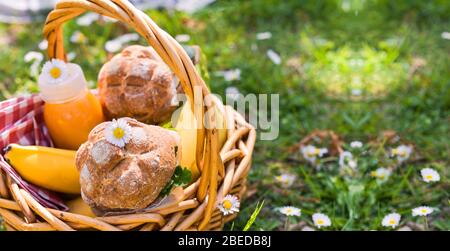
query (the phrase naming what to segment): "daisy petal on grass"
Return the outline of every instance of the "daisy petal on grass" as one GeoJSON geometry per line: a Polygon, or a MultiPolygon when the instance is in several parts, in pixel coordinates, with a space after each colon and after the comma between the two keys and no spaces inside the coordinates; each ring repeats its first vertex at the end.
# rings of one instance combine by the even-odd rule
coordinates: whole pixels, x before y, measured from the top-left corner
{"type": "Polygon", "coordinates": [[[421,206],[412,209],[412,216],[426,216],[434,212],[434,209],[430,207],[426,206],[421,206]]]}
{"type": "Polygon", "coordinates": [[[223,214],[224,215],[235,214],[233,213],[239,212],[240,203],[238,198],[236,196],[228,194],[222,200],[217,206],[219,209],[223,214]]]}
{"type": "Polygon", "coordinates": [[[292,174],[283,174],[281,175],[275,177],[275,178],[280,184],[281,182],[282,187],[287,188],[291,187],[294,182],[296,178],[296,176],[292,174]]]}
{"type": "Polygon", "coordinates": [[[318,148],[312,145],[308,145],[306,146],[302,146],[300,150],[302,154],[305,159],[306,160],[313,164],[316,164],[317,157],[321,157],[326,154],[328,153],[328,149],[324,148],[318,148]]]}
{"type": "Polygon", "coordinates": [[[331,222],[330,218],[326,215],[322,213],[316,213],[312,215],[312,219],[314,223],[314,225],[320,229],[322,227],[326,227],[331,226],[331,222]]]}
{"type": "Polygon", "coordinates": [[[122,47],[124,45],[120,42],[116,40],[110,40],[105,43],[105,50],[110,53],[114,53],[119,51],[122,47]]]}
{"type": "Polygon", "coordinates": [[[75,31],[70,38],[70,41],[73,43],[82,44],[87,42],[87,38],[83,33],[79,31],[75,31]]]}
{"type": "Polygon", "coordinates": [[[117,120],[113,119],[113,121],[106,127],[105,132],[105,137],[108,142],[119,147],[123,147],[128,143],[131,138],[131,127],[127,122],[125,119],[119,119],[117,120]]]}
{"type": "Polygon", "coordinates": [[[342,168],[349,167],[352,169],[356,169],[357,167],[357,162],[353,157],[352,153],[347,151],[345,151],[341,153],[339,157],[339,166],[342,168]]]}
{"type": "Polygon", "coordinates": [[[262,33],[257,33],[256,35],[256,39],[259,40],[266,40],[271,38],[272,37],[272,33],[270,32],[260,32],[262,33]]]}
{"type": "Polygon", "coordinates": [[[278,207],[278,211],[282,214],[286,215],[287,216],[297,216],[297,217],[301,216],[301,209],[297,208],[298,207],[288,206],[284,206],[279,208],[278,207]]]}
{"type": "Polygon", "coordinates": [[[431,182],[435,182],[440,181],[440,176],[438,172],[431,168],[425,168],[420,171],[422,176],[423,180],[424,181],[428,183],[431,182]]]}
{"type": "Polygon", "coordinates": [[[281,64],[281,60],[282,62],[280,55],[278,53],[271,49],[270,49],[268,50],[267,50],[266,54],[273,63],[277,65],[281,64]]]}
{"type": "Polygon", "coordinates": [[[350,146],[353,148],[361,148],[363,145],[363,143],[359,141],[354,141],[350,143],[350,146]]]}
{"type": "Polygon", "coordinates": [[[391,150],[391,155],[392,157],[396,157],[399,163],[401,163],[407,160],[410,156],[412,152],[412,146],[406,145],[401,145],[391,150]]]}
{"type": "Polygon", "coordinates": [[[401,218],[400,214],[396,213],[391,213],[385,216],[384,217],[381,224],[386,227],[392,227],[393,229],[398,226],[399,222],[400,222],[401,218]]]}
{"type": "Polygon", "coordinates": [[[392,172],[391,170],[383,167],[381,167],[377,169],[376,170],[371,172],[371,176],[382,182],[383,182],[387,181],[390,176],[392,172]]]}
{"type": "Polygon", "coordinates": [[[45,39],[43,40],[38,44],[38,48],[41,50],[46,50],[48,47],[48,41],[45,39]]]}
{"type": "MultiPolygon", "coordinates": [[[[241,95],[242,95],[237,87],[232,86],[225,88],[225,93],[227,100],[229,99],[231,101],[237,101],[241,95]]],[[[227,102],[228,104],[228,101],[227,102]]]]}

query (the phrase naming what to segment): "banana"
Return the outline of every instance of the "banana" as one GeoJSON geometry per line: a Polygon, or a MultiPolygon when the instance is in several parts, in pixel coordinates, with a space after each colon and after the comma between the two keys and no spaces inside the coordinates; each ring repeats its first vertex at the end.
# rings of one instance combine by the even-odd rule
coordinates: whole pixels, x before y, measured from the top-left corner
{"type": "Polygon", "coordinates": [[[73,213],[87,216],[92,217],[96,217],[96,216],[92,211],[88,204],[87,204],[83,201],[81,197],[77,197],[77,198],[67,202],[68,203],[66,203],[69,208],[69,212],[73,213]]]}
{"type": "MultiPolygon", "coordinates": [[[[172,124],[180,136],[181,140],[181,160],[180,164],[182,167],[186,167],[190,169],[193,177],[195,180],[199,175],[199,170],[196,164],[196,151],[197,135],[196,124],[197,122],[195,116],[192,111],[190,105],[189,99],[181,108],[176,111],[173,116],[174,120],[172,124]]],[[[227,138],[227,131],[226,126],[225,111],[219,107],[215,106],[216,111],[214,111],[218,114],[217,121],[218,130],[219,138],[219,147],[223,146],[227,138]]]]}
{"type": "Polygon", "coordinates": [[[23,146],[16,144],[11,144],[6,148],[5,158],[24,179],[36,185],[58,192],[76,194],[80,194],[79,173],[75,165],[75,161],[76,151],[66,150],[40,146],[23,146]]]}

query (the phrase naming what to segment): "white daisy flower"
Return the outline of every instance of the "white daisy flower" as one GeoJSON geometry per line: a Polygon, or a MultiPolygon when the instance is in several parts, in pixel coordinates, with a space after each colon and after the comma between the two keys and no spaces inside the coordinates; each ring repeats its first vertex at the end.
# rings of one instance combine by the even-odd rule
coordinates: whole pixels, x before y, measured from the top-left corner
{"type": "Polygon", "coordinates": [[[232,86],[225,88],[225,93],[228,100],[228,98],[232,101],[237,101],[241,95],[242,95],[237,87],[232,86]]]}
{"type": "Polygon", "coordinates": [[[384,217],[381,224],[386,227],[392,227],[393,229],[398,226],[399,223],[401,218],[401,215],[397,213],[391,213],[385,216],[384,217]]]}
{"type": "Polygon", "coordinates": [[[442,32],[441,35],[442,38],[448,40],[450,40],[450,32],[442,32]]]}
{"type": "Polygon", "coordinates": [[[24,61],[28,63],[28,62],[37,61],[42,62],[43,58],[44,60],[44,55],[42,53],[34,51],[29,51],[31,52],[26,53],[24,57],[24,61]]]}
{"type": "Polygon", "coordinates": [[[87,38],[83,33],[79,31],[75,31],[70,38],[70,41],[73,43],[82,44],[87,42],[87,38]]]}
{"type": "Polygon", "coordinates": [[[259,40],[266,40],[271,38],[272,37],[272,33],[270,32],[260,32],[262,33],[257,33],[256,35],[256,39],[259,40]]]}
{"type": "Polygon", "coordinates": [[[76,23],[80,26],[90,26],[91,24],[99,19],[100,15],[96,13],[91,12],[79,17],[76,21],[76,23]]]}
{"type": "Polygon", "coordinates": [[[408,159],[410,156],[412,152],[412,147],[408,145],[401,145],[391,150],[391,156],[396,157],[397,157],[397,159],[400,163],[408,159]]]}
{"type": "Polygon", "coordinates": [[[134,41],[138,41],[139,39],[139,35],[136,33],[128,33],[120,36],[115,39],[114,40],[119,42],[123,44],[134,41]]]}
{"type": "Polygon", "coordinates": [[[426,216],[432,213],[434,210],[433,208],[426,206],[419,206],[421,207],[417,207],[413,209],[412,210],[412,216],[426,216]]]}
{"type": "Polygon", "coordinates": [[[110,53],[115,53],[119,51],[122,47],[123,45],[120,41],[114,40],[110,40],[105,43],[105,50],[110,53]]]}
{"type": "Polygon", "coordinates": [[[278,208],[278,211],[283,214],[287,216],[301,216],[301,209],[291,206],[286,206],[278,208]]]}
{"type": "Polygon", "coordinates": [[[178,42],[182,43],[186,43],[187,42],[191,39],[190,35],[186,34],[179,34],[175,36],[175,38],[178,42]]]}
{"type": "Polygon", "coordinates": [[[431,168],[425,168],[421,170],[421,174],[424,181],[428,183],[431,182],[436,182],[440,180],[440,176],[438,172],[431,168]]]}
{"type": "Polygon", "coordinates": [[[281,183],[281,184],[284,188],[288,188],[291,187],[294,182],[296,178],[296,176],[292,174],[283,174],[275,177],[276,180],[281,183]]]}
{"type": "Polygon", "coordinates": [[[371,176],[376,178],[380,180],[381,181],[387,181],[390,176],[392,172],[391,170],[383,167],[381,167],[377,169],[376,170],[371,172],[371,176]]]}
{"type": "Polygon", "coordinates": [[[119,147],[123,147],[130,141],[131,137],[131,127],[127,122],[125,119],[119,119],[117,120],[113,119],[113,121],[106,127],[105,132],[105,137],[108,142],[119,147]]]}
{"type": "Polygon", "coordinates": [[[270,49],[268,50],[267,50],[266,54],[273,63],[277,65],[281,64],[281,60],[282,62],[280,55],[276,52],[271,49],[270,49]]]}
{"type": "Polygon", "coordinates": [[[70,61],[74,60],[75,59],[77,54],[74,52],[69,52],[67,55],[67,60],[70,61]]]}
{"type": "Polygon", "coordinates": [[[322,227],[326,227],[331,226],[331,222],[330,218],[326,215],[321,213],[316,213],[312,215],[312,219],[315,225],[316,226],[320,229],[322,227]]]}
{"type": "Polygon", "coordinates": [[[38,48],[41,50],[46,50],[48,47],[48,41],[45,39],[43,40],[38,44],[38,48]]]}
{"type": "Polygon", "coordinates": [[[219,71],[214,74],[217,76],[223,76],[225,80],[226,81],[230,82],[231,81],[240,80],[241,78],[241,70],[237,68],[238,69],[232,69],[224,71],[219,71]]]}
{"type": "Polygon", "coordinates": [[[357,162],[353,157],[352,153],[347,151],[345,151],[341,153],[339,157],[339,166],[342,168],[346,167],[350,167],[352,169],[356,169],[357,165],[357,162]]]}
{"type": "Polygon", "coordinates": [[[352,89],[351,92],[352,95],[355,96],[360,96],[362,94],[362,90],[360,89],[352,89]]]}
{"type": "Polygon", "coordinates": [[[363,145],[363,143],[359,141],[352,141],[350,144],[351,148],[361,148],[363,145]]]}
{"type": "Polygon", "coordinates": [[[68,75],[68,71],[66,63],[64,61],[57,59],[53,59],[51,60],[46,62],[43,67],[42,72],[43,75],[46,81],[50,83],[56,84],[66,79],[68,75]]]}
{"type": "Polygon", "coordinates": [[[308,146],[301,147],[301,152],[304,158],[308,161],[313,164],[316,164],[317,157],[321,157],[325,154],[328,153],[328,149],[324,148],[318,148],[314,146],[310,145],[306,145],[308,146]]]}
{"type": "Polygon", "coordinates": [[[228,194],[222,200],[217,206],[219,209],[223,214],[224,215],[235,214],[233,213],[239,212],[240,203],[238,198],[236,196],[228,194]]]}
{"type": "Polygon", "coordinates": [[[32,76],[37,76],[39,73],[39,67],[44,58],[44,56],[42,53],[34,51],[29,51],[31,52],[26,53],[24,57],[24,61],[28,63],[32,62],[31,66],[30,67],[30,72],[32,76]]]}

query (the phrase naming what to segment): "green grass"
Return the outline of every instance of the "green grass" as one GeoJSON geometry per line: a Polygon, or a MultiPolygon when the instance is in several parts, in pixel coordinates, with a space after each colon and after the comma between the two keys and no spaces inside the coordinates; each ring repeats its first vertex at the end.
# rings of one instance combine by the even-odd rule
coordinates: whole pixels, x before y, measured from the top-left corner
{"type": "MultiPolygon", "coordinates": [[[[187,43],[200,45],[207,59],[208,81],[213,92],[223,95],[226,87],[235,86],[243,93],[280,93],[280,137],[273,141],[258,141],[254,154],[252,170],[249,177],[250,190],[257,191],[243,202],[240,214],[233,224],[233,229],[243,229],[258,203],[264,200],[264,206],[250,229],[284,230],[285,218],[273,209],[289,204],[303,209],[302,217],[290,221],[292,226],[298,223],[311,224],[310,215],[319,211],[329,214],[333,222],[331,229],[356,230],[382,229],[379,223],[385,214],[396,211],[403,215],[402,225],[408,222],[422,224],[422,220],[410,216],[410,209],[425,203],[440,209],[430,217],[430,229],[450,230],[448,193],[450,78],[450,41],[441,38],[441,33],[448,30],[450,23],[450,5],[445,1],[398,1],[376,0],[354,1],[350,0],[300,1],[251,0],[247,1],[220,1],[195,14],[154,10],[147,12],[160,26],[171,34],[191,34],[191,40],[187,43]],[[369,154],[358,158],[358,174],[354,176],[339,174],[336,159],[330,158],[326,165],[331,168],[318,171],[286,150],[314,129],[330,129],[342,136],[347,143],[353,140],[360,140],[367,144],[385,130],[396,130],[403,141],[414,143],[414,159],[396,169],[386,183],[379,184],[368,174],[376,168],[389,163],[389,159],[371,148],[369,154]],[[420,180],[419,170],[425,167],[432,167],[439,171],[442,181],[430,186],[420,180]],[[275,176],[283,172],[295,174],[298,178],[293,187],[283,190],[275,180],[275,176]],[[229,82],[211,73],[234,68],[242,69],[241,79],[229,82]],[[269,48],[282,55],[282,65],[275,65],[265,55],[269,48]],[[271,31],[272,39],[256,41],[256,32],[271,31]],[[362,91],[361,95],[351,95],[354,88],[362,91]]],[[[37,50],[41,39],[42,22],[25,26],[0,24],[0,50],[0,99],[5,99],[22,92],[36,92],[36,77],[29,74],[30,64],[24,62],[23,57],[28,51],[37,50]],[[7,45],[1,45],[3,40],[11,40],[7,45]]],[[[78,54],[74,61],[82,65],[88,79],[95,83],[98,70],[108,57],[103,47],[106,41],[130,31],[121,25],[108,23],[79,28],[73,21],[64,26],[66,50],[78,54]],[[70,44],[69,37],[77,29],[88,36],[88,44],[70,44]]]]}

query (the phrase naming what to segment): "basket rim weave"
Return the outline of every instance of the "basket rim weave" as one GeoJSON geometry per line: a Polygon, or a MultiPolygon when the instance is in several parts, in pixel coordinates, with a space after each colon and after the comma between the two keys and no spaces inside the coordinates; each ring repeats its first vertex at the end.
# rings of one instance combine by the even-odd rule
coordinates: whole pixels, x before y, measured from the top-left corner
{"type": "Polygon", "coordinates": [[[179,79],[183,89],[190,101],[191,107],[197,121],[202,121],[206,119],[207,123],[213,125],[220,115],[227,121],[227,139],[222,148],[219,144],[218,130],[214,128],[206,128],[201,123],[197,123],[196,162],[201,176],[184,190],[182,201],[166,208],[156,208],[150,212],[93,218],[86,216],[42,207],[28,192],[21,188],[0,170],[0,212],[9,230],[67,230],[90,229],[113,231],[138,229],[143,231],[156,230],[214,230],[221,229],[224,223],[235,218],[237,214],[223,216],[217,208],[217,203],[228,194],[234,194],[241,199],[246,189],[246,177],[251,166],[251,160],[256,138],[256,129],[231,107],[223,105],[217,98],[205,103],[204,97],[209,95],[210,91],[182,46],[171,36],[155,24],[153,20],[126,0],[60,0],[49,14],[45,22],[43,32],[48,42],[48,57],[66,60],[66,55],[64,51],[62,25],[66,22],[88,11],[115,19],[131,27],[147,41],[154,49],[179,79]],[[222,113],[212,112],[217,106],[222,113]]]}

